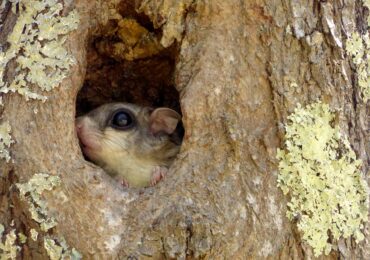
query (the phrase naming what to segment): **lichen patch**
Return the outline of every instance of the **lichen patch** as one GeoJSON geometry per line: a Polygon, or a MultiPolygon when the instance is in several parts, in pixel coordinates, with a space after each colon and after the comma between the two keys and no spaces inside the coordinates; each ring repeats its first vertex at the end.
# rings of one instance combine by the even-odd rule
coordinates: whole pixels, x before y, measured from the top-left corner
{"type": "Polygon", "coordinates": [[[31,229],[30,232],[31,238],[33,241],[37,241],[38,237],[38,233],[35,229],[31,229]]]}
{"type": "Polygon", "coordinates": [[[0,259],[16,259],[17,254],[20,250],[20,247],[16,245],[17,236],[14,228],[9,233],[5,235],[5,241],[3,242],[4,225],[0,224],[0,259]]]}
{"type": "Polygon", "coordinates": [[[50,237],[45,237],[44,240],[44,247],[50,259],[53,260],[65,259],[78,260],[82,259],[82,255],[74,248],[70,249],[67,243],[64,238],[58,239],[54,239],[50,237]]]}
{"type": "Polygon", "coordinates": [[[362,161],[356,159],[356,156],[351,147],[347,137],[341,133],[338,125],[333,126],[335,116],[330,110],[328,105],[319,102],[305,107],[298,106],[293,114],[288,117],[289,122],[286,126],[285,143],[285,150],[279,149],[277,155],[279,162],[278,186],[282,189],[283,193],[290,196],[290,201],[288,205],[287,217],[291,220],[298,219],[298,229],[303,232],[303,238],[313,249],[316,257],[323,253],[327,254],[332,250],[332,245],[329,241],[329,235],[332,241],[336,241],[341,237],[347,238],[353,235],[357,243],[365,238],[362,232],[363,224],[367,220],[368,210],[368,188],[360,170],[362,161]]]}
{"type": "Polygon", "coordinates": [[[46,202],[40,197],[45,190],[49,191],[53,189],[60,184],[60,178],[57,176],[53,176],[46,174],[39,173],[41,174],[35,174],[27,183],[19,184],[21,183],[16,184],[16,185],[20,192],[21,198],[27,201],[31,215],[32,219],[39,223],[42,231],[47,231],[52,228],[57,224],[56,220],[52,217],[48,216],[47,207],[46,202]]]}
{"type": "Polygon", "coordinates": [[[65,35],[77,28],[79,22],[79,18],[76,11],[71,11],[67,16],[63,17],[60,15],[63,9],[63,5],[57,0],[30,0],[26,1],[12,1],[12,10],[17,13],[18,19],[6,42],[11,46],[6,51],[0,53],[0,93],[15,92],[24,96],[26,100],[33,99],[46,100],[45,96],[29,88],[32,86],[36,86],[43,91],[49,91],[58,86],[64,78],[68,75],[69,69],[75,62],[74,57],[62,46],[66,41],[65,35]],[[4,80],[7,65],[14,61],[17,65],[16,73],[13,79],[9,79],[7,83],[4,80]]]}
{"type": "Polygon", "coordinates": [[[346,51],[348,55],[352,58],[352,61],[356,68],[358,85],[359,85],[364,102],[370,101],[370,38],[368,32],[361,36],[358,32],[354,32],[346,41],[346,51]]]}
{"type": "MultiPolygon", "coordinates": [[[[370,0],[363,0],[363,5],[368,8],[369,12],[370,10],[370,0]]],[[[367,20],[369,28],[370,26],[370,15],[368,15],[367,20]]]]}
{"type": "Polygon", "coordinates": [[[11,137],[10,133],[11,131],[11,127],[9,123],[10,122],[3,122],[1,123],[0,124],[0,159],[5,159],[7,163],[8,162],[10,161],[11,157],[10,158],[9,148],[14,142],[11,137]]]}

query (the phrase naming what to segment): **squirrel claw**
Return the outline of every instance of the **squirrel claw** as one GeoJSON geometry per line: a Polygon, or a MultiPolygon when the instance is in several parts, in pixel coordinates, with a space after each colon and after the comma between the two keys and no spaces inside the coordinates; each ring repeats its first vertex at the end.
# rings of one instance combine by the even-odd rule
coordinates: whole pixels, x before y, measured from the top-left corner
{"type": "Polygon", "coordinates": [[[162,179],[164,179],[168,171],[168,169],[167,167],[157,166],[153,168],[150,184],[150,186],[154,186],[156,184],[162,179]]]}
{"type": "Polygon", "coordinates": [[[119,181],[120,184],[124,187],[128,188],[129,186],[129,184],[124,178],[120,178],[119,181]]]}

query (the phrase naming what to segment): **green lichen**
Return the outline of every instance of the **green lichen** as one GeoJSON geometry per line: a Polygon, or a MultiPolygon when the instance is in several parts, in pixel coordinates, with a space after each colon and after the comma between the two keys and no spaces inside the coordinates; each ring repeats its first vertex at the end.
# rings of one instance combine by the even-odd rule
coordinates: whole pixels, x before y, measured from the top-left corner
{"type": "Polygon", "coordinates": [[[10,124],[8,122],[4,122],[0,124],[0,159],[5,159],[7,163],[11,159],[10,154],[8,149],[14,142],[12,139],[10,134],[11,130],[10,124]]]}
{"type": "Polygon", "coordinates": [[[0,225],[0,238],[1,238],[5,230],[5,228],[1,223],[0,225]]]}
{"type": "Polygon", "coordinates": [[[297,218],[299,230],[303,232],[303,238],[314,250],[316,257],[324,252],[328,254],[331,250],[333,245],[329,243],[329,235],[333,240],[337,240],[341,237],[347,238],[353,235],[357,242],[363,240],[364,236],[361,231],[363,227],[363,222],[367,221],[368,207],[368,187],[361,174],[361,161],[357,159],[346,136],[342,135],[338,126],[333,127],[335,115],[330,110],[328,105],[319,102],[303,108],[298,106],[293,114],[288,117],[289,122],[286,127],[285,144],[285,150],[278,150],[277,156],[279,163],[278,185],[285,195],[289,194],[291,199],[288,205],[287,217],[291,220],[297,218]]]}
{"type": "Polygon", "coordinates": [[[26,237],[23,233],[18,233],[18,238],[21,244],[22,242],[22,244],[26,243],[27,239],[27,235],[26,237]]]}
{"type": "MultiPolygon", "coordinates": [[[[60,177],[41,173],[39,174],[35,174],[27,183],[17,184],[16,185],[20,192],[21,197],[26,200],[29,206],[29,210],[33,219],[40,224],[40,228],[43,232],[47,232],[51,228],[55,227],[57,224],[56,220],[48,215],[46,202],[42,200],[41,195],[45,190],[50,191],[60,184],[60,177]]],[[[64,238],[58,238],[54,239],[48,236],[44,236],[44,246],[50,259],[66,259],[77,260],[82,259],[81,254],[74,248],[70,249],[64,238]]],[[[30,229],[30,235],[32,240],[37,241],[38,237],[38,232],[34,229],[30,229]]]]}
{"type": "MultiPolygon", "coordinates": [[[[369,11],[370,9],[370,0],[363,0],[363,5],[368,8],[369,11]]],[[[370,15],[368,15],[367,20],[369,28],[370,26],[370,15]]]]}
{"type": "Polygon", "coordinates": [[[82,259],[82,255],[74,248],[70,249],[66,242],[64,238],[58,239],[53,239],[49,237],[45,237],[44,240],[44,247],[46,250],[48,255],[51,260],[58,260],[63,259],[78,260],[82,259]]]}
{"type": "Polygon", "coordinates": [[[358,84],[361,90],[362,96],[364,101],[367,102],[370,98],[370,40],[368,31],[365,35],[361,35],[357,32],[355,32],[346,40],[346,51],[349,56],[352,57],[352,60],[356,68],[358,84]]]}
{"type": "Polygon", "coordinates": [[[0,224],[0,258],[1,260],[10,259],[16,259],[17,253],[18,252],[20,251],[20,247],[16,245],[17,235],[16,237],[15,229],[11,230],[5,237],[5,241],[3,243],[2,240],[4,230],[4,226],[0,224]]]}
{"type": "Polygon", "coordinates": [[[63,248],[61,246],[57,245],[55,241],[53,239],[44,237],[44,247],[46,250],[48,255],[51,260],[57,260],[61,259],[62,255],[63,248]]]}
{"type": "Polygon", "coordinates": [[[63,46],[66,40],[65,35],[77,28],[79,20],[78,15],[76,11],[72,11],[65,17],[60,16],[64,6],[57,0],[28,0],[26,1],[12,1],[13,6],[12,10],[17,13],[18,19],[13,29],[7,40],[10,45],[6,52],[0,52],[0,93],[16,92],[22,95],[27,99],[36,99],[45,100],[46,97],[30,89],[30,86],[37,86],[44,91],[49,91],[58,86],[67,75],[70,67],[75,63],[74,57],[70,55],[63,46]],[[7,64],[13,61],[17,63],[16,76],[9,82],[3,82],[7,64]]]}
{"type": "Polygon", "coordinates": [[[34,229],[31,229],[30,232],[31,238],[33,241],[37,241],[38,236],[38,232],[34,229]]]}
{"type": "Polygon", "coordinates": [[[41,230],[45,232],[54,227],[57,223],[55,219],[51,217],[48,217],[47,210],[47,206],[45,201],[41,197],[43,191],[47,190],[49,191],[60,184],[60,178],[57,176],[53,176],[46,174],[35,174],[27,183],[21,184],[16,184],[20,192],[21,197],[26,200],[29,206],[29,210],[33,219],[40,224],[41,230]]]}

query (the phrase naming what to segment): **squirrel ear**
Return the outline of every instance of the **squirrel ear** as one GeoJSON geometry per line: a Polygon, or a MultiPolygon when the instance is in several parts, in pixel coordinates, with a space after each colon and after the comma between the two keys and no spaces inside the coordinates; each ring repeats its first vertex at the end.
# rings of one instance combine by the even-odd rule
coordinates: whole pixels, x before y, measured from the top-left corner
{"type": "Polygon", "coordinates": [[[155,135],[161,132],[167,133],[168,134],[172,134],[175,130],[179,121],[181,120],[181,116],[175,111],[171,109],[163,107],[164,108],[158,108],[153,111],[150,115],[149,119],[149,123],[150,131],[155,135]]]}

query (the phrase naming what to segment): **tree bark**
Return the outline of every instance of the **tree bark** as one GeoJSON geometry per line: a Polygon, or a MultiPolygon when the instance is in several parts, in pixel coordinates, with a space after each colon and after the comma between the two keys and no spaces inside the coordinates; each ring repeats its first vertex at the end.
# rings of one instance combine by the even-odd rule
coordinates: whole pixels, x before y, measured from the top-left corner
{"type": "MultiPolygon", "coordinates": [[[[345,39],[353,30],[365,30],[365,9],[356,1],[305,1],[301,0],[263,1],[225,1],[149,0],[137,1],[136,8],[149,17],[154,26],[163,30],[162,44],[166,47],[177,40],[178,50],[173,80],[179,93],[185,133],[181,151],[166,179],[154,187],[141,191],[123,189],[98,167],[84,160],[79,147],[74,127],[76,98],[85,76],[88,58],[86,54],[89,41],[100,33],[111,12],[120,1],[101,1],[77,0],[64,2],[65,10],[76,9],[80,15],[79,28],[68,36],[67,47],[78,61],[59,88],[47,93],[49,100],[44,103],[37,101],[28,101],[16,94],[5,94],[2,118],[12,126],[12,136],[16,143],[11,147],[12,163],[1,162],[0,209],[0,222],[7,228],[14,219],[14,227],[28,236],[32,227],[40,232],[37,241],[27,240],[18,256],[27,259],[48,258],[42,242],[43,235],[63,237],[87,259],[125,259],[130,256],[139,259],[199,259],[301,259],[314,257],[311,248],[302,242],[295,223],[291,223],[285,216],[287,200],[277,186],[277,169],[276,150],[283,145],[284,125],[298,103],[309,104],[319,99],[338,110],[338,119],[341,127],[349,137],[358,158],[363,160],[363,172],[369,172],[370,139],[368,122],[369,106],[360,100],[360,91],[356,85],[354,69],[344,50],[345,39]],[[54,217],[58,224],[47,232],[42,232],[30,216],[28,205],[22,202],[13,184],[27,182],[35,173],[47,173],[61,177],[61,185],[51,191],[43,193],[49,215],[54,217]]],[[[322,258],[347,258],[370,259],[370,247],[368,242],[357,244],[348,239],[341,242],[339,249],[322,258]]],[[[14,23],[10,20],[0,37],[6,37],[14,23]]],[[[366,241],[370,238],[368,224],[365,231],[366,241]]],[[[5,18],[15,20],[11,14],[5,18]]]]}

